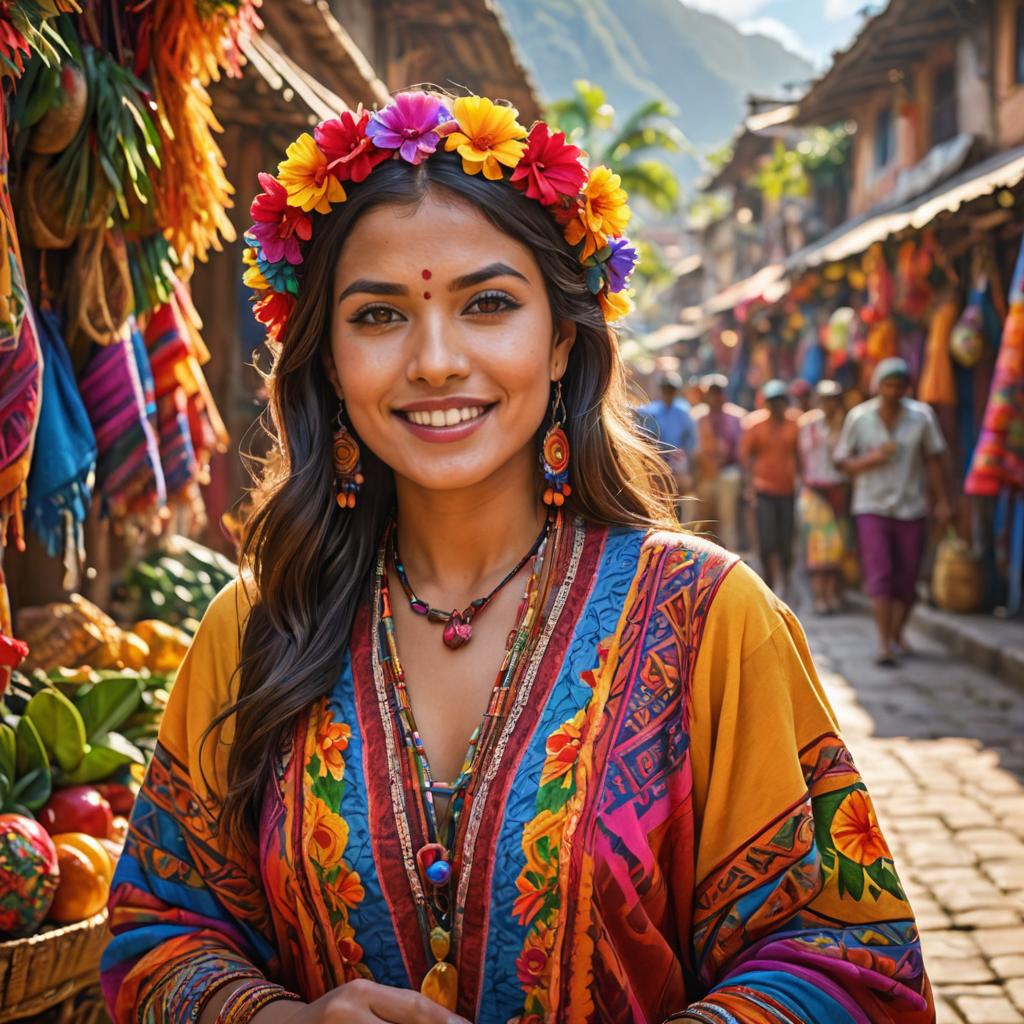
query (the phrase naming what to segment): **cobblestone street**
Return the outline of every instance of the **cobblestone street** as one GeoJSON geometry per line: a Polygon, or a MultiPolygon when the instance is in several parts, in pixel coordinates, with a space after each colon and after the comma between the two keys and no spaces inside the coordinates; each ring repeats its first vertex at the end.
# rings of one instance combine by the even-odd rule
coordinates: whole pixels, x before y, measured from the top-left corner
{"type": "Polygon", "coordinates": [[[1016,1024],[1024,1021],[1024,695],[951,655],[943,646],[919,633],[910,635],[917,654],[896,670],[875,667],[873,630],[866,614],[821,619],[805,613],[804,622],[821,672],[847,740],[877,806],[879,816],[922,930],[926,962],[936,994],[938,1024],[1016,1024]]]}

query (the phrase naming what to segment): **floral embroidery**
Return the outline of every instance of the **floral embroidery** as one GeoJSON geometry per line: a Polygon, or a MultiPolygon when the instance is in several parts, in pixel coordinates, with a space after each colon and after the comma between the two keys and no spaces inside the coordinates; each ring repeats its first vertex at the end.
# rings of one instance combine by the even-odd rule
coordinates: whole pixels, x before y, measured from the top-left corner
{"type": "Polygon", "coordinates": [[[330,922],[344,967],[344,980],[371,976],[362,960],[363,952],[350,921],[350,913],[366,898],[360,875],[343,859],[349,838],[349,825],[339,813],[345,788],[345,753],[351,736],[351,729],[346,723],[336,722],[325,701],[307,730],[304,775],[306,810],[306,832],[309,861],[321,887],[330,922]]]}
{"type": "Polygon", "coordinates": [[[840,898],[848,896],[857,901],[863,899],[865,888],[876,902],[884,892],[898,900],[905,901],[906,896],[896,873],[891,852],[880,831],[872,804],[863,784],[859,782],[816,797],[812,801],[816,841],[827,880],[835,882],[840,898]]]}
{"type": "Polygon", "coordinates": [[[328,710],[323,719],[317,736],[318,750],[321,758],[320,773],[321,779],[329,772],[334,780],[341,782],[344,770],[344,754],[351,736],[351,729],[346,723],[333,723],[332,713],[328,710]]]}
{"type": "MultiPolygon", "coordinates": [[[[593,697],[549,736],[545,745],[546,752],[535,807],[535,816],[524,826],[522,847],[527,860],[515,883],[519,892],[512,911],[519,922],[528,927],[522,950],[516,961],[517,977],[525,992],[524,1011],[517,1024],[546,1020],[549,1008],[548,992],[559,909],[559,858],[564,827],[577,790],[576,768],[593,716],[593,697]]],[[[593,691],[601,666],[580,676],[593,691]]],[[[600,665],[604,664],[607,648],[603,647],[600,665]]]]}

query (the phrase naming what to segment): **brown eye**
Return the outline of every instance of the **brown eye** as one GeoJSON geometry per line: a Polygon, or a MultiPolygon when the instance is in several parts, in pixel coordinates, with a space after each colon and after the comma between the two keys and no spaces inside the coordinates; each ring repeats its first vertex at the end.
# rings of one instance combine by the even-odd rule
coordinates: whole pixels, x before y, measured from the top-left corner
{"type": "Polygon", "coordinates": [[[506,293],[497,291],[482,294],[473,299],[465,312],[486,315],[493,315],[519,308],[519,304],[506,293]]]}
{"type": "Polygon", "coordinates": [[[349,323],[376,326],[387,325],[398,322],[402,319],[398,311],[390,307],[378,304],[364,306],[356,311],[349,319],[349,323]]]}

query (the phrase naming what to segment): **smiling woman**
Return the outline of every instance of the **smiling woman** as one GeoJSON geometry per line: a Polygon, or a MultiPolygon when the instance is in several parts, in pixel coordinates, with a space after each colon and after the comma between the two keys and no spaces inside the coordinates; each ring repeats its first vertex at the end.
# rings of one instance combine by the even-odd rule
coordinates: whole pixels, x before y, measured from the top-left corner
{"type": "Polygon", "coordinates": [[[657,1024],[668,1019],[747,1024],[886,1021],[925,1024],[934,1017],[911,913],[868,799],[822,694],[798,623],[730,554],[677,529],[662,464],[633,426],[612,320],[624,312],[635,253],[622,234],[630,216],[616,174],[582,165],[580,152],[541,123],[526,132],[511,109],[481,98],[408,93],[381,112],[345,114],[297,141],[254,204],[247,273],[273,356],[268,427],[279,455],[267,468],[245,539],[241,581],[213,602],[178,678],[114,884],[104,982],[115,1022],[398,1024],[657,1024]]]}

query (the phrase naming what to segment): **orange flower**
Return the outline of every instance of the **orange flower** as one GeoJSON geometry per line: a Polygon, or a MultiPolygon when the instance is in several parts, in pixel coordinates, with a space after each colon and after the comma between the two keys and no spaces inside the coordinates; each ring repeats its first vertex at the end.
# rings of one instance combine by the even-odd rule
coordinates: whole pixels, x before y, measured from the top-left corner
{"type": "Polygon", "coordinates": [[[582,743],[584,725],[586,718],[586,708],[579,710],[572,719],[564,723],[547,739],[546,746],[547,755],[542,771],[540,782],[541,786],[561,777],[563,787],[568,788],[572,781],[571,772],[576,763],[582,743]]]}
{"type": "Polygon", "coordinates": [[[336,723],[332,721],[332,713],[329,709],[322,719],[317,736],[317,746],[320,757],[319,777],[324,778],[329,771],[334,781],[340,781],[344,773],[344,752],[347,748],[351,735],[351,728],[345,723],[336,723]]]}
{"type": "Polygon", "coordinates": [[[455,99],[452,110],[457,129],[445,138],[446,151],[456,150],[462,158],[464,172],[473,175],[482,171],[486,179],[495,180],[503,178],[501,165],[512,168],[518,164],[526,148],[526,129],[516,121],[518,112],[512,107],[498,106],[486,97],[468,96],[455,99]]]}
{"type": "Polygon", "coordinates": [[[360,945],[355,939],[355,931],[346,919],[334,927],[335,943],[344,964],[349,965],[358,963],[363,960],[364,951],[360,945]]]}
{"type": "Polygon", "coordinates": [[[536,916],[541,909],[548,893],[552,890],[556,880],[556,876],[552,876],[539,881],[531,881],[524,870],[516,880],[516,884],[519,894],[513,903],[513,913],[521,925],[528,925],[536,916]]]}
{"type": "Polygon", "coordinates": [[[332,810],[321,800],[313,798],[313,822],[309,834],[310,857],[323,868],[330,868],[340,862],[348,841],[349,829],[346,821],[332,810]]]}
{"type": "Polygon", "coordinates": [[[365,894],[359,874],[346,866],[344,866],[335,884],[331,887],[333,895],[345,905],[351,909],[363,901],[365,894]]]}
{"type": "Polygon", "coordinates": [[[861,790],[853,790],[838,808],[832,821],[831,836],[838,852],[860,865],[869,865],[881,858],[891,859],[891,853],[879,828],[873,807],[867,795],[861,790]]]}
{"type": "Polygon", "coordinates": [[[548,860],[557,864],[557,851],[560,843],[565,817],[564,809],[554,813],[548,809],[544,809],[525,825],[522,838],[522,846],[528,857],[527,869],[549,870],[541,860],[537,846],[542,838],[548,838],[548,860]]]}
{"type": "Polygon", "coordinates": [[[610,237],[619,237],[628,224],[631,215],[627,203],[627,193],[621,187],[621,177],[602,164],[591,171],[589,179],[583,190],[583,200],[576,216],[567,223],[564,236],[571,246],[584,242],[581,259],[585,260],[606,245],[610,237]]]}

